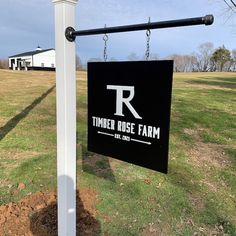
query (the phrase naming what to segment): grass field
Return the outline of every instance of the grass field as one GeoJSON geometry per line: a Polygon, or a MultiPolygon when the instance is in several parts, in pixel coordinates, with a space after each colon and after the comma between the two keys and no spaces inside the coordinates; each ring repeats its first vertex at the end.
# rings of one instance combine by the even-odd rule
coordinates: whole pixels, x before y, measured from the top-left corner
{"type": "MultiPolygon", "coordinates": [[[[86,152],[86,122],[87,112],[86,91],[87,87],[86,72],[78,72],[77,77],[77,152],[78,164],[77,173],[79,187],[92,189],[96,194],[96,217],[101,229],[100,235],[201,235],[236,235],[236,89],[236,73],[179,73],[174,75],[174,84],[172,102],[169,173],[165,175],[106,157],[86,152]]],[[[0,205],[13,201],[17,201],[25,196],[37,191],[42,191],[56,187],[56,157],[55,74],[51,72],[25,72],[0,70],[0,205]],[[18,187],[21,182],[26,186],[21,191],[18,187]]]]}

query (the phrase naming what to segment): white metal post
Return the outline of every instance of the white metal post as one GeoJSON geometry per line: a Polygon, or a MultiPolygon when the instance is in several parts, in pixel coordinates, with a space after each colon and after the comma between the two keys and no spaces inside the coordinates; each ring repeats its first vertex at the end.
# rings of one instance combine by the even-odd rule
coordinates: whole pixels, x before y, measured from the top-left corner
{"type": "Polygon", "coordinates": [[[58,236],[76,236],[76,76],[75,71],[76,67],[75,62],[75,42],[69,42],[65,37],[65,30],[68,26],[75,27],[75,11],[77,0],[53,0],[55,8],[55,38],[56,60],[56,77],[57,121],[57,154],[58,198],[58,236]]]}

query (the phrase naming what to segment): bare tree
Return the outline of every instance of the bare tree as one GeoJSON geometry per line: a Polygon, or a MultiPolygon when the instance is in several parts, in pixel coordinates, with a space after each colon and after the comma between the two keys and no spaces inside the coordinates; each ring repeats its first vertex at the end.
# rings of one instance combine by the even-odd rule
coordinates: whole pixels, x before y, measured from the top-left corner
{"type": "Polygon", "coordinates": [[[236,8],[236,1],[234,0],[223,0],[223,1],[227,6],[228,9],[235,13],[236,11],[235,12],[236,8]]]}
{"type": "Polygon", "coordinates": [[[8,69],[9,65],[8,67],[8,60],[6,59],[0,59],[0,69],[8,69]]]}
{"type": "Polygon", "coordinates": [[[114,62],[118,60],[114,57],[112,57],[108,60],[112,62],[114,62]]]}
{"type": "Polygon", "coordinates": [[[233,27],[232,28],[233,33],[235,33],[236,17],[236,0],[220,0],[220,2],[224,4],[225,7],[226,8],[222,9],[222,15],[224,19],[224,23],[226,24],[226,22],[229,26],[233,27]]]}
{"type": "Polygon", "coordinates": [[[196,65],[196,57],[192,55],[184,55],[174,54],[166,58],[174,60],[174,71],[177,72],[187,72],[196,71],[195,67],[196,65]]]}
{"type": "Polygon", "coordinates": [[[160,56],[156,53],[150,53],[149,58],[151,60],[156,60],[160,59],[160,56]]]}
{"type": "Polygon", "coordinates": [[[131,61],[138,61],[139,59],[139,58],[136,53],[133,52],[128,55],[128,60],[131,61]]]}
{"type": "Polygon", "coordinates": [[[79,56],[77,54],[76,57],[76,70],[78,71],[79,70],[83,70],[83,67],[82,62],[79,56]]]}
{"type": "MultiPolygon", "coordinates": [[[[160,58],[160,56],[156,53],[150,53],[149,56],[149,58],[147,59],[152,60],[159,60],[160,58]]],[[[142,58],[144,60],[146,60],[146,55],[143,55],[142,58]]]]}
{"type": "Polygon", "coordinates": [[[190,69],[191,67],[190,71],[194,72],[198,71],[198,66],[197,68],[198,63],[197,62],[197,58],[195,54],[193,52],[190,56],[189,54],[189,59],[190,69]]]}
{"type": "Polygon", "coordinates": [[[99,58],[91,58],[87,61],[90,62],[102,62],[103,60],[102,59],[98,57],[99,58]]]}
{"type": "Polygon", "coordinates": [[[232,71],[236,71],[236,49],[234,49],[233,51],[232,49],[231,56],[232,61],[231,68],[232,71]]]}
{"type": "Polygon", "coordinates": [[[196,66],[198,71],[211,71],[211,60],[212,54],[214,50],[214,46],[213,43],[209,42],[207,42],[200,45],[199,45],[198,49],[198,53],[196,54],[197,62],[196,66]]]}

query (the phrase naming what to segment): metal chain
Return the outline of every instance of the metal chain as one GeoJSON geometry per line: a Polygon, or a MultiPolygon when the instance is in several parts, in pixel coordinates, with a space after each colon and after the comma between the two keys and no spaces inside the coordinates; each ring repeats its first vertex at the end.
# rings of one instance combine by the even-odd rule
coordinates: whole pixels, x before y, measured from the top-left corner
{"type": "MultiPolygon", "coordinates": [[[[107,60],[107,56],[108,58],[107,53],[107,43],[108,39],[109,39],[107,34],[106,33],[103,37],[104,45],[104,60],[106,63],[107,60]]],[[[106,29],[106,24],[105,27],[106,29]]]]}
{"type": "MultiPolygon", "coordinates": [[[[146,50],[145,57],[146,55],[146,60],[149,60],[150,54],[150,42],[151,30],[149,29],[147,29],[146,34],[147,45],[146,46],[146,50]]],[[[150,23],[150,16],[149,18],[149,22],[147,23],[150,23]]]]}

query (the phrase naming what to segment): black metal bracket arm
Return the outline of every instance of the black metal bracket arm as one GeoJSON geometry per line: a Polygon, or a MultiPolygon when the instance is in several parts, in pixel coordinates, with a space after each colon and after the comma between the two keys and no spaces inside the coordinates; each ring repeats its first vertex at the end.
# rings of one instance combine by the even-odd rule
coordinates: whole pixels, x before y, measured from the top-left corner
{"type": "Polygon", "coordinates": [[[99,34],[116,33],[124,32],[137,31],[151,29],[157,29],[166,28],[179,27],[197,25],[209,25],[213,24],[214,20],[214,16],[212,15],[205,15],[207,16],[193,18],[181,19],[166,21],[157,22],[153,22],[141,24],[129,25],[121,26],[109,27],[93,29],[77,31],[72,27],[68,27],[65,31],[65,35],[68,41],[73,42],[76,38],[76,36],[80,36],[95,35],[99,34]]]}

